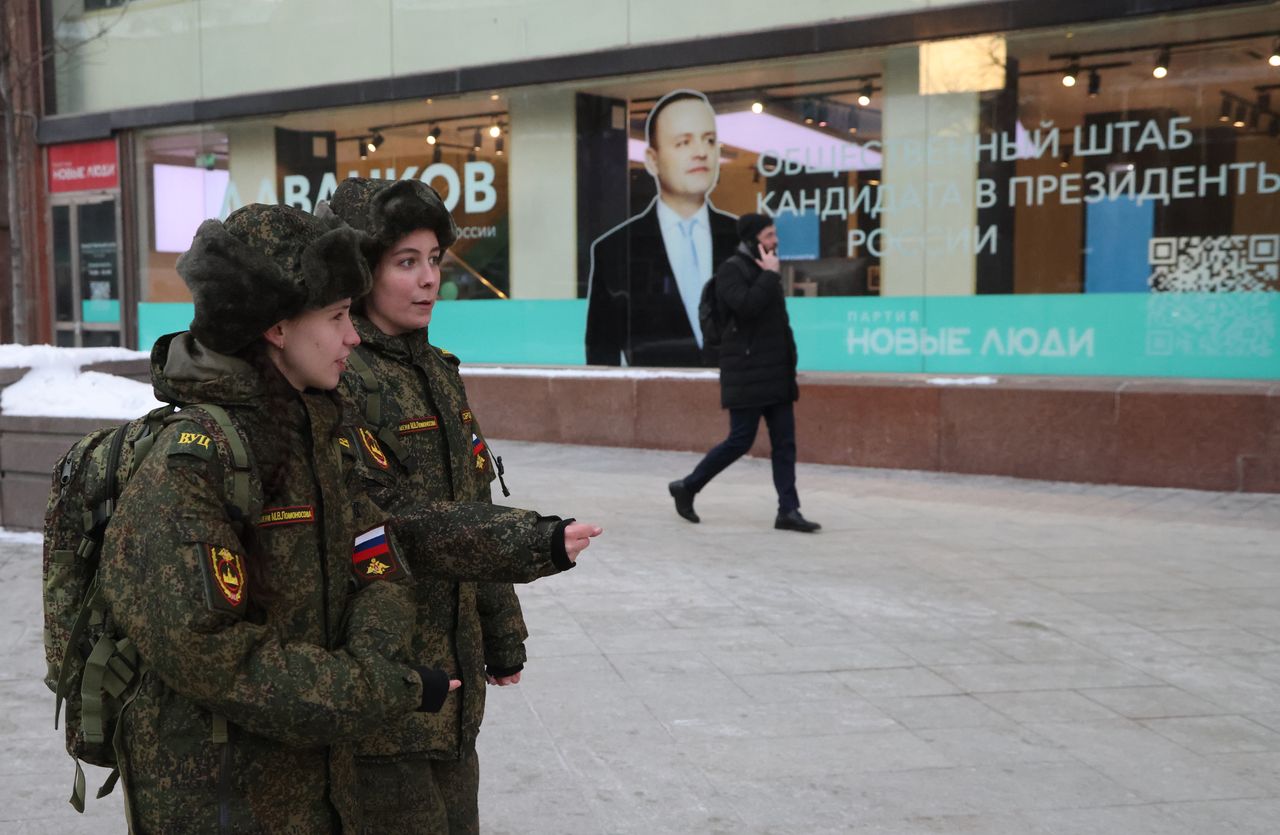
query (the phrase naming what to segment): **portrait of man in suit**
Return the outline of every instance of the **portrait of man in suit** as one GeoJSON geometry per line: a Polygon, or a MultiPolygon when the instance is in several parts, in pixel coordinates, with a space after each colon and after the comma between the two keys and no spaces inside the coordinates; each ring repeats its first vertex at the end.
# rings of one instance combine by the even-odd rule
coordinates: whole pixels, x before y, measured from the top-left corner
{"type": "Polygon", "coordinates": [[[704,94],[682,88],[667,94],[652,107],[646,122],[645,167],[655,181],[658,194],[645,210],[602,235],[592,244],[585,345],[588,365],[664,366],[699,366],[705,364],[697,310],[703,285],[737,246],[736,217],[715,208],[707,198],[718,179],[720,150],[714,112],[704,94]]]}

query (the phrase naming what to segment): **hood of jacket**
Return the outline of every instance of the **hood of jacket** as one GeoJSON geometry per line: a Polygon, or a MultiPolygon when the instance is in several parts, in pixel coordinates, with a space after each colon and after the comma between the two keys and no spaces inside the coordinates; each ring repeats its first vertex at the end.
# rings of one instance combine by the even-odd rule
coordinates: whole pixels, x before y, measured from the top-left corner
{"type": "Polygon", "coordinates": [[[212,403],[229,406],[256,405],[266,398],[268,385],[261,373],[245,360],[215,352],[203,346],[189,331],[165,335],[156,341],[151,353],[151,375],[154,393],[160,401],[180,406],[202,403],[212,403]]]}

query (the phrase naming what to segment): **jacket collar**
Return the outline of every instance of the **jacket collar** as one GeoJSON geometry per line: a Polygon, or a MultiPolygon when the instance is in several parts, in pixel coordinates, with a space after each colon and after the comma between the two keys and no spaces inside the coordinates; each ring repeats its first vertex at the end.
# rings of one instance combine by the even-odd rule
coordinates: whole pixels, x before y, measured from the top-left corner
{"type": "Polygon", "coordinates": [[[390,335],[383,332],[362,314],[352,314],[352,321],[361,340],[361,346],[390,358],[402,361],[410,361],[428,351],[428,329],[417,330],[401,335],[390,335]]]}

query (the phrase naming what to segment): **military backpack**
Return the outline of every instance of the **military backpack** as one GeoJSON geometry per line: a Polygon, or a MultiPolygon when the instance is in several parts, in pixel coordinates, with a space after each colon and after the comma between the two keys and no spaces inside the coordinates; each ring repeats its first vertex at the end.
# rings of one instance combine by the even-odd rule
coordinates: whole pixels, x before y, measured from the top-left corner
{"type": "Polygon", "coordinates": [[[119,777],[119,713],[135,693],[145,667],[130,639],[116,630],[98,583],[99,558],[105,531],[115,512],[126,483],[146,457],[165,423],[178,419],[216,422],[227,447],[219,458],[233,463],[224,473],[225,501],[233,523],[251,518],[250,459],[247,449],[224,408],[206,404],[179,410],[165,405],[122,425],[97,430],[81,438],[55,465],[44,523],[43,577],[44,643],[47,666],[46,684],[55,694],[55,729],[63,718],[67,751],[76,761],[75,784],[70,802],[79,811],[84,812],[85,780],[80,761],[114,770],[96,795],[100,798],[110,793],[119,777]]]}

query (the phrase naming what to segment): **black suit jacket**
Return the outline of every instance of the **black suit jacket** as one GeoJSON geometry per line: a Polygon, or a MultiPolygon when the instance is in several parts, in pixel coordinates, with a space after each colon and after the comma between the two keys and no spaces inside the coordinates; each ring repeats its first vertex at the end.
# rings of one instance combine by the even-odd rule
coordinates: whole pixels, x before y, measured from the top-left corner
{"type": "MultiPolygon", "coordinates": [[[[655,199],[645,211],[599,237],[592,245],[585,344],[588,365],[619,365],[623,355],[630,366],[700,366],[706,364],[689,321],[661,234],[655,199]]],[[[711,271],[732,254],[738,243],[735,217],[708,205],[712,248],[711,271]]]]}

